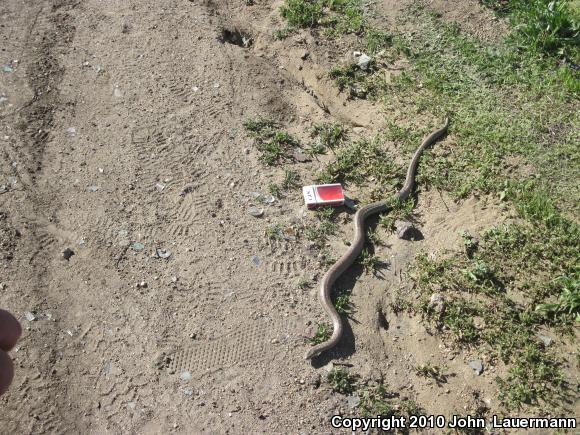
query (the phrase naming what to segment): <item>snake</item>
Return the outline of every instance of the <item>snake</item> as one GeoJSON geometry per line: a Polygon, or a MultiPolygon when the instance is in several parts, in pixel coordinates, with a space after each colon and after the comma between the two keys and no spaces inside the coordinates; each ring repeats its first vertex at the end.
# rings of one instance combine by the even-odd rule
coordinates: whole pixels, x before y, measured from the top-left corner
{"type": "MultiPolygon", "coordinates": [[[[364,247],[365,237],[365,222],[367,218],[373,215],[387,211],[390,203],[386,201],[378,201],[361,207],[356,213],[353,220],[354,226],[354,238],[349,248],[333,265],[326,273],[322,279],[319,291],[319,299],[323,309],[332,320],[333,332],[329,339],[310,348],[305,355],[305,359],[312,359],[335,347],[342,337],[343,327],[342,319],[335,308],[330,296],[333,285],[337,280],[356,260],[364,247]]],[[[423,151],[437,141],[446,134],[450,120],[446,118],[444,126],[428,135],[415,152],[409,164],[404,185],[394,198],[400,201],[405,201],[413,191],[418,164],[423,151]]]]}

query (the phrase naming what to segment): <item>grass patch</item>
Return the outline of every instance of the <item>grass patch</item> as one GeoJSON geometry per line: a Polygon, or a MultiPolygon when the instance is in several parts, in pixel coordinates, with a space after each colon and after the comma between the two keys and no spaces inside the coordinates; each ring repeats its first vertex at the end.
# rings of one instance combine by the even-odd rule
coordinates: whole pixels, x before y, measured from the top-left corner
{"type": "Polygon", "coordinates": [[[327,380],[334,391],[343,394],[347,395],[351,394],[355,391],[356,377],[350,374],[346,370],[339,368],[334,368],[327,374],[327,380]]]}
{"type": "Polygon", "coordinates": [[[415,372],[417,376],[421,376],[427,378],[433,379],[439,385],[447,382],[447,376],[442,368],[436,365],[433,365],[429,363],[425,363],[427,364],[420,365],[415,368],[415,372]]]}
{"type": "Polygon", "coordinates": [[[352,33],[359,34],[364,32],[366,23],[364,17],[361,0],[285,0],[284,4],[280,9],[281,14],[288,24],[287,31],[291,31],[298,28],[323,28],[328,36],[335,36],[352,33]]]}
{"type": "Polygon", "coordinates": [[[377,70],[372,61],[367,70],[363,70],[355,63],[344,66],[337,66],[331,69],[328,76],[335,81],[340,91],[348,94],[349,98],[353,98],[376,100],[386,91],[386,82],[383,74],[376,74],[377,70]]]}
{"type": "Polygon", "coordinates": [[[514,43],[521,47],[537,53],[564,59],[577,63],[580,56],[579,42],[578,38],[580,27],[580,5],[579,1],[525,0],[482,0],[482,3],[498,12],[502,16],[508,16],[514,28],[514,33],[511,37],[514,43]]]}
{"type": "Polygon", "coordinates": [[[352,310],[352,306],[350,300],[351,294],[351,290],[344,290],[341,294],[337,296],[334,302],[335,307],[337,312],[341,315],[346,315],[350,314],[352,310]]]}
{"type": "Polygon", "coordinates": [[[569,221],[554,227],[552,215],[548,214],[534,225],[523,223],[494,227],[484,234],[474,250],[472,238],[468,239],[469,252],[465,248],[465,239],[461,248],[446,258],[430,259],[423,255],[418,257],[413,276],[421,295],[421,302],[415,306],[440,333],[459,343],[486,348],[492,356],[499,359],[508,366],[508,377],[497,380],[503,403],[508,409],[520,408],[525,405],[542,406],[557,406],[569,393],[561,368],[562,359],[539,341],[536,332],[539,327],[570,327],[578,318],[578,288],[577,283],[578,255],[575,248],[580,241],[577,227],[569,221]],[[444,312],[434,312],[428,301],[432,293],[445,293],[446,305],[444,312]],[[516,303],[505,290],[509,288],[509,294],[524,295],[526,303],[516,303]],[[557,298],[553,305],[539,302],[557,298]],[[554,273],[564,277],[554,281],[551,277],[554,273]]]}
{"type": "Polygon", "coordinates": [[[265,236],[269,241],[282,240],[283,238],[283,231],[282,227],[278,224],[274,224],[269,226],[264,230],[265,232],[265,236]]]}
{"type": "Polygon", "coordinates": [[[280,130],[280,125],[272,120],[264,119],[249,120],[244,123],[244,126],[254,140],[254,144],[261,153],[260,160],[266,164],[272,166],[287,161],[291,160],[291,150],[300,146],[300,142],[284,131],[280,130]]]}
{"type": "Polygon", "coordinates": [[[314,345],[320,344],[326,341],[330,338],[331,334],[331,327],[327,324],[322,323],[324,324],[318,324],[317,330],[315,334],[311,340],[311,343],[314,345]]]}

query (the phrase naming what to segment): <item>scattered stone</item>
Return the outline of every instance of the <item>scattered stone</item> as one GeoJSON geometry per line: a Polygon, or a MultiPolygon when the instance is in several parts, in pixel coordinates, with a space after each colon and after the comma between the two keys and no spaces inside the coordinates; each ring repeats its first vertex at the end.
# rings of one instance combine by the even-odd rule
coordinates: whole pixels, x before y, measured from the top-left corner
{"type": "Polygon", "coordinates": [[[446,303],[445,299],[441,294],[437,293],[433,293],[430,298],[428,305],[428,308],[432,310],[436,313],[440,314],[440,315],[444,313],[446,307],[446,303]]]}
{"type": "Polygon", "coordinates": [[[302,55],[301,54],[301,59],[304,60],[306,60],[310,55],[309,51],[304,51],[302,55]]]}
{"type": "Polygon", "coordinates": [[[113,96],[116,98],[121,98],[123,97],[123,93],[119,88],[117,85],[115,85],[113,91],[113,96]]]}
{"type": "Polygon", "coordinates": [[[133,242],[131,246],[133,250],[139,252],[139,251],[143,251],[145,246],[141,243],[139,242],[133,242]]]}
{"type": "Polygon", "coordinates": [[[73,137],[76,136],[76,129],[75,127],[71,127],[67,129],[67,134],[69,137],[73,137]]]}
{"type": "Polygon", "coordinates": [[[257,256],[253,256],[252,259],[253,264],[257,266],[261,265],[260,264],[260,258],[257,256]]]}
{"type": "Polygon", "coordinates": [[[482,374],[484,369],[483,364],[484,363],[480,360],[473,360],[468,363],[468,364],[474,371],[477,376],[478,374],[478,376],[482,374]]]}
{"type": "Polygon", "coordinates": [[[144,281],[142,281],[136,284],[137,289],[138,288],[140,288],[144,289],[148,287],[148,284],[144,281]]]}
{"type": "Polygon", "coordinates": [[[248,213],[252,216],[257,218],[262,216],[264,214],[264,210],[255,206],[251,206],[248,210],[248,213]]]}
{"type": "Polygon", "coordinates": [[[159,248],[156,248],[155,252],[155,256],[159,258],[166,259],[167,259],[172,255],[171,251],[159,248]]]}
{"type": "Polygon", "coordinates": [[[14,70],[14,68],[10,65],[7,64],[3,66],[2,69],[4,73],[12,73],[14,70]]]}
{"type": "Polygon", "coordinates": [[[99,190],[101,188],[98,186],[93,186],[95,185],[87,187],[87,191],[91,192],[95,192],[99,190]]]}
{"type": "Polygon", "coordinates": [[[363,53],[358,58],[358,64],[357,62],[358,67],[362,70],[367,70],[369,67],[372,60],[369,56],[363,53]]]}
{"type": "Polygon", "coordinates": [[[360,57],[362,54],[362,52],[358,51],[353,51],[353,57],[356,58],[360,57]]]}
{"type": "Polygon", "coordinates": [[[197,92],[201,89],[197,86],[193,86],[192,88],[193,92],[197,92]]]}
{"type": "Polygon", "coordinates": [[[193,377],[190,371],[185,371],[180,374],[180,379],[184,381],[188,381],[192,379],[193,377]]]}
{"type": "Polygon", "coordinates": [[[63,252],[62,254],[64,259],[68,261],[74,254],[75,256],[75,252],[69,248],[66,248],[63,252]]]}
{"type": "Polygon", "coordinates": [[[165,188],[166,186],[167,185],[161,182],[157,182],[155,186],[161,193],[165,188]]]}
{"type": "Polygon", "coordinates": [[[349,396],[345,399],[347,400],[347,405],[352,409],[356,408],[360,403],[361,401],[360,397],[357,395],[351,395],[353,396],[349,396]]]}
{"type": "Polygon", "coordinates": [[[136,402],[128,402],[127,405],[128,409],[132,411],[135,411],[136,407],[136,402]]]}
{"type": "Polygon", "coordinates": [[[187,387],[189,388],[185,388],[181,389],[182,393],[187,396],[193,396],[194,390],[193,392],[193,388],[187,387]]]}
{"type": "Polygon", "coordinates": [[[544,343],[545,347],[547,347],[551,345],[553,341],[554,340],[550,337],[542,334],[538,334],[538,338],[544,343]]]}
{"type": "Polygon", "coordinates": [[[25,312],[25,314],[24,315],[27,321],[32,322],[36,320],[37,319],[35,315],[31,312],[25,312]]]}
{"type": "Polygon", "coordinates": [[[400,220],[396,220],[395,225],[396,233],[399,238],[404,240],[419,239],[421,235],[420,233],[414,226],[411,222],[407,221],[400,220]]]}
{"type": "Polygon", "coordinates": [[[302,163],[306,162],[310,162],[312,160],[309,156],[305,154],[300,151],[297,150],[293,152],[293,158],[298,162],[302,163]]]}

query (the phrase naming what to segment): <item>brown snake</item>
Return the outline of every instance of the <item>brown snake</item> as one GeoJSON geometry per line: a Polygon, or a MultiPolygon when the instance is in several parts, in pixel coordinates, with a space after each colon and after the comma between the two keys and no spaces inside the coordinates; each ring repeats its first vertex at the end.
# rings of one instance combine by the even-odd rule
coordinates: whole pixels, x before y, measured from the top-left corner
{"type": "MultiPolygon", "coordinates": [[[[335,282],[356,260],[363,248],[365,239],[365,221],[369,216],[389,210],[386,202],[380,201],[365,206],[358,210],[354,217],[354,226],[355,232],[354,239],[349,248],[335,264],[327,271],[322,280],[319,292],[319,298],[322,306],[332,320],[333,326],[333,334],[328,340],[309,349],[304,359],[311,359],[332,348],[340,341],[343,331],[342,321],[331,300],[330,293],[335,282]]],[[[447,131],[449,122],[447,118],[444,126],[430,134],[422,143],[416,151],[413,156],[408,169],[404,186],[395,196],[396,199],[403,201],[407,199],[413,190],[419,159],[424,150],[443,136],[447,131]]]]}

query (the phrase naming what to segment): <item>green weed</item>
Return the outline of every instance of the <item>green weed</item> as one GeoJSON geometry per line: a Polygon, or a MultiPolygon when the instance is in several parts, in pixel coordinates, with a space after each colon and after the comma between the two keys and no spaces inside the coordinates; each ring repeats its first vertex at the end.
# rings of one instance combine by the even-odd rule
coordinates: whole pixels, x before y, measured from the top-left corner
{"type": "Polygon", "coordinates": [[[317,330],[311,341],[312,344],[315,345],[322,343],[326,341],[330,338],[331,334],[331,328],[329,325],[322,323],[324,324],[318,324],[317,330]]]}
{"type": "Polygon", "coordinates": [[[261,152],[260,159],[266,164],[271,166],[291,159],[290,150],[300,145],[299,141],[294,138],[286,132],[279,130],[280,125],[271,120],[263,119],[257,120],[249,120],[244,123],[244,126],[254,140],[255,147],[261,152]]]}
{"type": "Polygon", "coordinates": [[[438,384],[447,383],[447,376],[442,368],[436,365],[432,365],[431,363],[427,363],[422,365],[415,367],[415,371],[416,375],[435,380],[438,384]]]}
{"type": "Polygon", "coordinates": [[[333,368],[327,376],[327,380],[334,391],[343,394],[347,395],[351,394],[355,391],[356,385],[356,377],[350,374],[346,370],[339,368],[333,368]]]}

